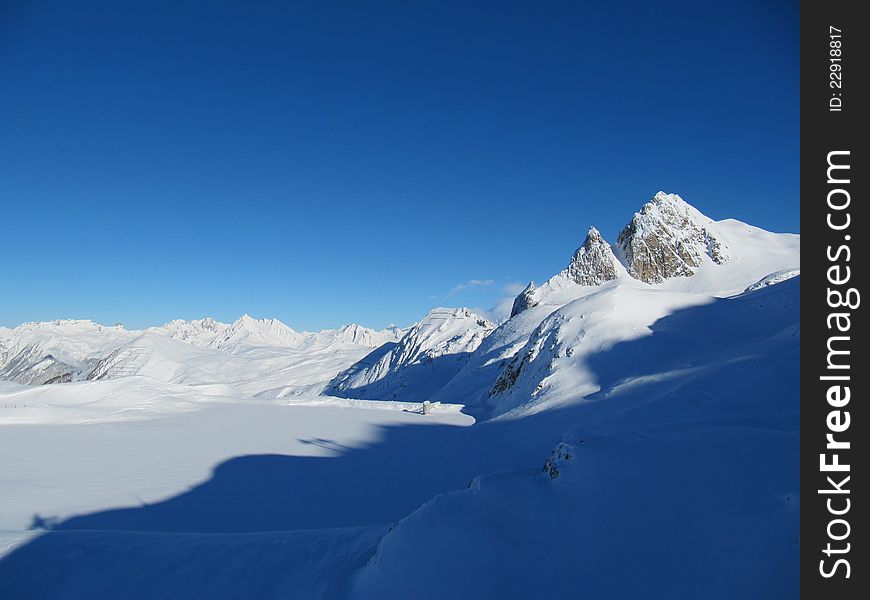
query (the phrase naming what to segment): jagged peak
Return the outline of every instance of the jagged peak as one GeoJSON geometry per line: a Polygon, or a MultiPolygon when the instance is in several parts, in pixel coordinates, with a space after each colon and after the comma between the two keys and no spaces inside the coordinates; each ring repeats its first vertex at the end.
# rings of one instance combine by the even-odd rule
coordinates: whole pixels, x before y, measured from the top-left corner
{"type": "MultiPolygon", "coordinates": [[[[337,331],[344,334],[361,334],[384,335],[393,335],[397,332],[401,331],[403,329],[393,324],[391,324],[380,330],[365,326],[358,323],[353,322],[339,326],[337,331]]],[[[316,333],[325,333],[332,330],[322,330],[316,333]]]]}
{"type": "Polygon", "coordinates": [[[644,204],[639,211],[634,214],[633,219],[642,220],[646,216],[648,221],[652,217],[663,217],[669,214],[674,215],[680,215],[694,222],[698,225],[702,226],[713,222],[713,220],[702,213],[692,205],[687,202],[680,196],[676,194],[659,191],[654,195],[652,199],[644,204]]]}
{"type": "Polygon", "coordinates": [[[547,281],[540,288],[530,284],[515,298],[511,312],[511,317],[539,304],[552,294],[560,295],[573,284],[595,287],[616,279],[626,271],[633,277],[648,283],[658,283],[672,277],[690,276],[701,263],[702,256],[706,255],[715,263],[720,264],[728,260],[729,256],[726,244],[719,235],[715,223],[676,194],[659,191],[634,214],[631,220],[618,236],[616,245],[611,246],[596,227],[590,225],[582,245],[574,252],[567,268],[547,281]]]}
{"type": "Polygon", "coordinates": [[[532,280],[515,299],[509,316],[513,317],[539,304],[542,296],[546,296],[549,290],[558,289],[575,284],[583,286],[599,286],[618,277],[620,270],[619,263],[610,246],[596,227],[589,226],[583,244],[574,252],[567,268],[547,281],[542,287],[538,288],[532,280]]]}
{"type": "Polygon", "coordinates": [[[465,307],[454,308],[442,307],[436,307],[429,311],[424,317],[405,332],[400,341],[401,344],[415,345],[422,339],[442,335],[442,332],[459,331],[473,331],[482,330],[488,332],[496,328],[496,324],[465,307]]]}
{"type": "Polygon", "coordinates": [[[603,237],[599,230],[595,227],[590,225],[587,231],[586,238],[584,242],[584,246],[603,240],[603,237]]]}
{"type": "Polygon", "coordinates": [[[669,202],[679,204],[684,204],[688,205],[678,194],[674,194],[670,193],[660,190],[653,196],[652,202],[669,202]]]}
{"type": "Polygon", "coordinates": [[[617,278],[618,274],[617,267],[618,262],[610,246],[594,226],[590,226],[583,244],[574,253],[568,267],[563,274],[579,285],[590,286],[599,286],[606,282],[617,278]]]}
{"type": "Polygon", "coordinates": [[[659,191],[650,201],[644,204],[620,233],[617,242],[629,274],[633,277],[647,283],[659,283],[670,278],[691,276],[700,265],[703,255],[707,255],[714,263],[721,264],[729,259],[727,246],[715,231],[714,221],[703,214],[676,194],[671,194],[659,191]]]}
{"type": "Polygon", "coordinates": [[[524,289],[514,300],[510,316],[511,318],[530,308],[534,307],[537,303],[534,299],[534,293],[537,288],[534,281],[530,281],[528,285],[524,289]]]}
{"type": "Polygon", "coordinates": [[[200,319],[174,319],[163,324],[160,328],[165,328],[190,325],[195,326],[199,326],[204,328],[225,327],[229,327],[229,324],[223,323],[211,317],[204,317],[200,319]]]}

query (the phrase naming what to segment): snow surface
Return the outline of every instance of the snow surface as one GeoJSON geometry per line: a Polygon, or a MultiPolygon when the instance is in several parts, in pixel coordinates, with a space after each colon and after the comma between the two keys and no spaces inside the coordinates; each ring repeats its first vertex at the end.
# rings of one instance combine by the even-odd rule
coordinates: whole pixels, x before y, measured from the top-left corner
{"type": "Polygon", "coordinates": [[[764,277],[757,282],[747,287],[746,292],[752,292],[787,280],[800,274],[800,270],[795,268],[791,269],[786,269],[772,273],[764,277]]]}
{"type": "MultiPolygon", "coordinates": [[[[138,333],[81,322],[36,323],[0,333],[0,352],[19,359],[16,373],[42,375],[70,366],[78,381],[41,386],[0,381],[0,591],[13,598],[525,598],[558,597],[776,598],[797,596],[799,495],[798,459],[800,307],[799,236],[770,233],[739,222],[706,220],[702,228],[716,238],[727,261],[703,254],[691,273],[651,285],[635,279],[617,262],[615,279],[580,278],[600,285],[580,285],[563,272],[530,291],[536,301],[498,327],[466,309],[436,309],[411,329],[376,332],[355,325],[319,333],[296,332],[280,322],[243,317],[232,324],[182,320],[138,333]],[[430,415],[422,415],[421,400],[435,401],[430,415]],[[47,348],[55,363],[41,366],[47,348]],[[323,395],[326,387],[350,398],[323,395]]],[[[597,259],[582,263],[584,275],[599,271],[597,259]]]]}
{"type": "Polygon", "coordinates": [[[535,468],[511,470],[477,477],[468,489],[438,496],[401,521],[383,538],[374,557],[354,577],[351,598],[562,597],[578,589],[589,597],[748,598],[795,598],[798,592],[799,477],[799,280],[793,280],[736,298],[705,303],[674,312],[656,322],[652,335],[623,342],[585,362],[602,388],[582,402],[536,412],[521,419],[494,419],[476,428],[530,433],[565,428],[552,454],[535,468]],[[417,569],[421,556],[426,557],[426,568],[417,569]]]}
{"type": "Polygon", "coordinates": [[[376,442],[382,427],[406,424],[429,425],[434,424],[471,425],[473,419],[445,406],[428,417],[413,412],[417,405],[383,405],[368,407],[343,403],[284,405],[261,402],[244,402],[222,386],[187,387],[160,383],[144,376],[126,379],[0,390],[0,476],[6,493],[0,520],[0,529],[22,530],[34,524],[35,517],[54,520],[114,507],[147,505],[169,498],[208,478],[213,467],[228,459],[245,455],[328,456],[376,442]]]}

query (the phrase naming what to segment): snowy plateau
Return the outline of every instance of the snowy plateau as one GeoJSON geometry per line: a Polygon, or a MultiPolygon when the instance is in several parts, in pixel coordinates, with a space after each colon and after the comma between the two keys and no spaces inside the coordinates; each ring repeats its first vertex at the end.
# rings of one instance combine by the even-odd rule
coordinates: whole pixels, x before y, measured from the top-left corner
{"type": "Polygon", "coordinates": [[[515,300],[510,318],[497,323],[466,308],[435,308],[410,327],[373,330],[355,324],[319,332],[300,332],[275,319],[175,321],[138,332],[76,319],[0,327],[0,598],[314,598],[347,599],[570,598],[765,599],[798,597],[800,236],[768,232],[735,220],[713,221],[676,195],[659,192],[633,215],[611,244],[592,226],[573,254],[566,248],[566,269],[538,285],[531,282],[515,300]]]}

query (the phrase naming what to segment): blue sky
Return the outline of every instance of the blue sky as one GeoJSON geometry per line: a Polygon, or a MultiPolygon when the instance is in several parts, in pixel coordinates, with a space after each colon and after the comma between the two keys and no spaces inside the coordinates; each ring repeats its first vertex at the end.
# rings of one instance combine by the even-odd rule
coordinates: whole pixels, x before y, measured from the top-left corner
{"type": "Polygon", "coordinates": [[[0,325],[57,318],[86,318],[140,328],[175,318],[274,316],[299,329],[317,329],[354,321],[373,326],[411,323],[435,305],[494,306],[521,282],[544,279],[563,268],[592,223],[610,239],[657,190],[676,192],[713,218],[734,217],[774,231],[799,231],[798,2],[405,2],[174,2],[3,2],[0,17],[0,325]]]}

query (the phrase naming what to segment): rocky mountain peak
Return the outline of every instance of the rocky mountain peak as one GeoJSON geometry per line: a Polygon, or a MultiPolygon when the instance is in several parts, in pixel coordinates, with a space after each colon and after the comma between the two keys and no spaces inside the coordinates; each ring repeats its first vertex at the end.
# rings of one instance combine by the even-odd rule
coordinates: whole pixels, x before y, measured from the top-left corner
{"type": "Polygon", "coordinates": [[[606,282],[617,278],[619,263],[610,246],[598,230],[594,227],[589,227],[583,244],[575,251],[567,268],[546,282],[540,287],[536,287],[535,282],[530,282],[526,288],[516,297],[512,306],[511,317],[539,304],[542,298],[555,289],[559,289],[566,284],[574,283],[583,286],[599,286],[606,282]]]}
{"type": "Polygon", "coordinates": [[[595,227],[590,227],[583,245],[576,250],[565,273],[569,278],[579,285],[590,286],[598,286],[617,277],[617,260],[609,245],[595,227]]]}
{"type": "Polygon", "coordinates": [[[705,255],[718,265],[729,260],[728,248],[713,230],[713,221],[698,211],[677,195],[658,192],[651,201],[645,204],[618,236],[617,243],[623,255],[626,268],[630,275],[644,282],[654,284],[675,277],[687,277],[693,275],[705,255]]]}
{"type": "Polygon", "coordinates": [[[537,302],[534,298],[534,293],[536,289],[534,281],[530,281],[526,287],[515,299],[512,306],[510,317],[513,317],[530,308],[535,306],[537,302]]]}

